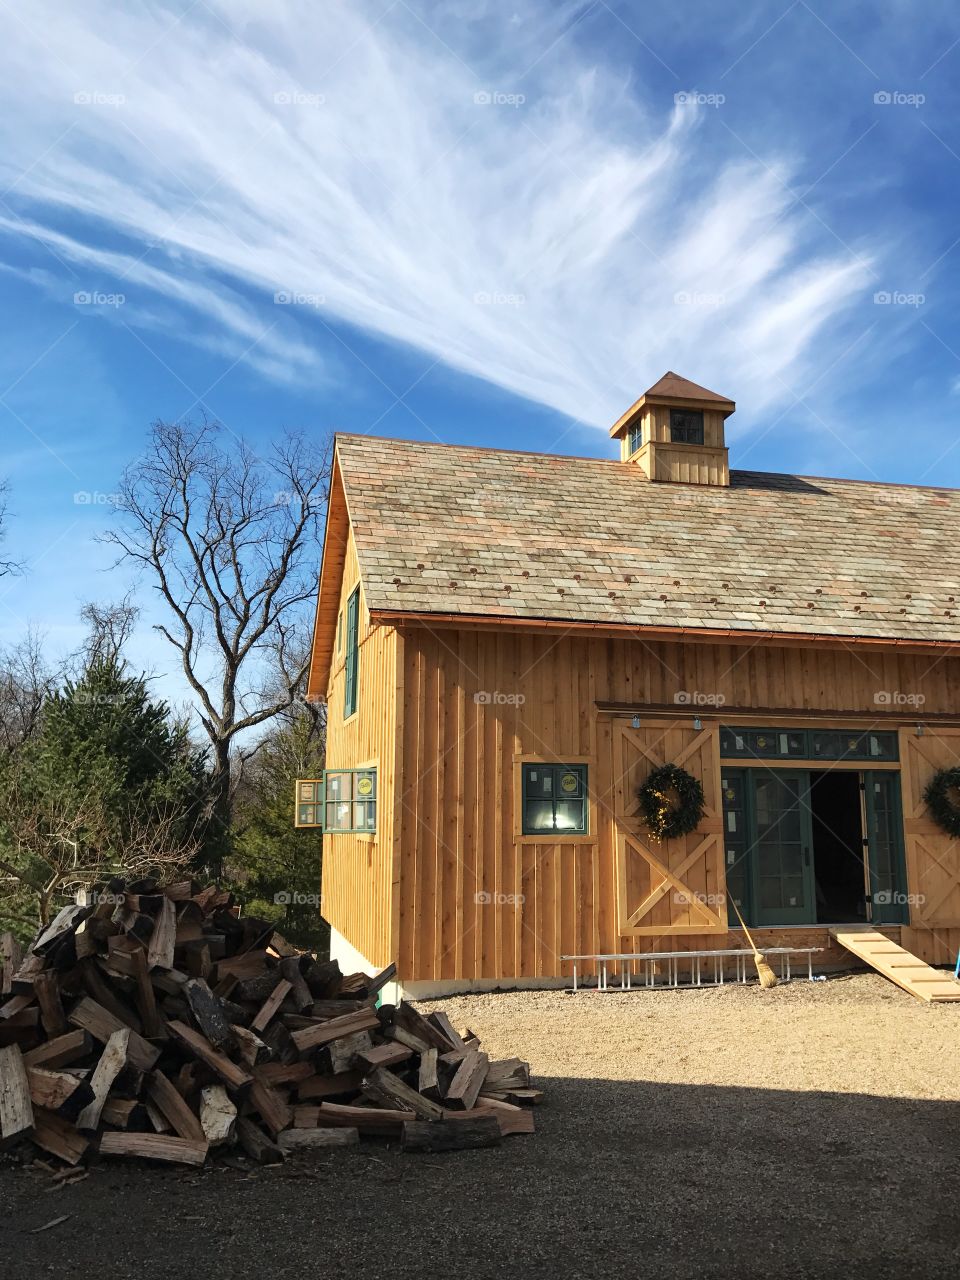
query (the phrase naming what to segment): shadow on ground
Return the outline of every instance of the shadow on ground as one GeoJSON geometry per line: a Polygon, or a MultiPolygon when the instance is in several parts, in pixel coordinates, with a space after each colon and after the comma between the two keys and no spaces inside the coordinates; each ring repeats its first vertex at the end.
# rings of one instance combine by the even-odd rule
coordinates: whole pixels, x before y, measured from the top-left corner
{"type": "Polygon", "coordinates": [[[210,1169],[202,1171],[103,1162],[79,1185],[48,1193],[49,1179],[12,1167],[0,1169],[0,1273],[8,1280],[39,1276],[104,1274],[148,1280],[170,1277],[405,1277],[454,1274],[472,1279],[613,1276],[752,1278],[797,1277],[957,1277],[960,1253],[960,1103],[608,1080],[543,1079],[547,1099],[537,1112],[538,1134],[508,1139],[500,1150],[405,1157],[392,1148],[370,1142],[355,1152],[300,1159],[277,1170],[210,1169]],[[67,1213],[68,1221],[36,1235],[31,1230],[67,1213]]]}

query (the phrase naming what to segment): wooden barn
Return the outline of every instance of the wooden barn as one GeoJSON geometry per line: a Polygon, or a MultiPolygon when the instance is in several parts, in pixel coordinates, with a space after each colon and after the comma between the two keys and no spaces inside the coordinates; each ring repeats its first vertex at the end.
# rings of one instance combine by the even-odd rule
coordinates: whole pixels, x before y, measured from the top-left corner
{"type": "Polygon", "coordinates": [[[322,911],[332,929],[332,952],[349,969],[397,963],[399,981],[409,994],[569,983],[577,955],[580,975],[598,972],[594,957],[744,948],[728,894],[763,947],[816,947],[815,968],[849,967],[851,938],[876,931],[931,964],[954,963],[960,943],[960,843],[928,812],[924,788],[960,758],[960,491],[730,470],[724,428],[734,402],[668,372],[613,424],[620,459],[601,460],[342,435],[336,441],[309,688],[328,708],[327,772],[297,785],[297,822],[323,828],[322,911]],[[702,784],[702,814],[695,831],[657,841],[641,818],[637,790],[663,764],[675,764],[702,784]]]}

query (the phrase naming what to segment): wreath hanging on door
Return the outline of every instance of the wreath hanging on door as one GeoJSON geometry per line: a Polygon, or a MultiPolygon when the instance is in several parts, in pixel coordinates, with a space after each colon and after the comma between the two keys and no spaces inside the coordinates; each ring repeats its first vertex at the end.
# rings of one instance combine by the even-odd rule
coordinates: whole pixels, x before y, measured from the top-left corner
{"type": "Polygon", "coordinates": [[[939,770],[929,782],[924,792],[924,799],[933,819],[945,832],[954,837],[960,837],[960,766],[939,770]]]}
{"type": "Polygon", "coordinates": [[[656,841],[671,839],[693,832],[703,819],[705,808],[704,792],[700,781],[680,766],[670,763],[654,769],[637,791],[642,819],[656,841]]]}

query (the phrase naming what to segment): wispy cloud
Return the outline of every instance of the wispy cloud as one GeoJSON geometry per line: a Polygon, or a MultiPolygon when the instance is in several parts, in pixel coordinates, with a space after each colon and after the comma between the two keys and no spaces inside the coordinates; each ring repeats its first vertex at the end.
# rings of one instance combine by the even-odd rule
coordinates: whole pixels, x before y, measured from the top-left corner
{"type": "Polygon", "coordinates": [[[587,53],[577,34],[593,6],[487,6],[292,0],[113,5],[97,0],[78,8],[41,0],[10,25],[1,51],[6,233],[39,241],[74,266],[80,262],[200,314],[211,332],[231,334],[267,376],[304,376],[332,321],[412,346],[430,357],[590,423],[606,425],[668,365],[760,407],[783,398],[808,369],[826,327],[868,282],[868,252],[842,244],[792,195],[790,156],[749,154],[724,137],[725,162],[714,161],[722,105],[650,99],[641,83],[627,82],[587,53]],[[29,97],[28,119],[16,107],[29,97]]]}

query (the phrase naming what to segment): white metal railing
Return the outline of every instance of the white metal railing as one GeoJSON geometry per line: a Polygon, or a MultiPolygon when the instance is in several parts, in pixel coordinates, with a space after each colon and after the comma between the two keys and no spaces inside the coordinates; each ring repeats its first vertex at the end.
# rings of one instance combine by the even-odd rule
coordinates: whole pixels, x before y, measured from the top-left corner
{"type": "MultiPolygon", "coordinates": [[[[644,971],[637,985],[643,988],[674,988],[725,985],[725,961],[733,957],[736,973],[730,981],[744,984],[748,981],[749,961],[755,955],[752,949],[719,949],[712,950],[634,953],[614,953],[587,955],[561,955],[561,961],[573,963],[572,990],[578,991],[578,963],[588,961],[597,966],[597,990],[633,990],[633,964],[644,964],[644,971]],[[612,964],[620,965],[620,988],[610,988],[608,967],[612,964]],[[684,983],[679,980],[680,961],[689,961],[690,980],[684,983]],[[657,981],[655,964],[667,965],[665,980],[657,981]],[[704,974],[703,961],[712,961],[712,974],[704,974]]],[[[807,956],[808,980],[813,981],[812,953],[824,951],[823,947],[763,948],[761,953],[765,958],[778,957],[781,981],[791,981],[791,956],[807,956]]]]}

